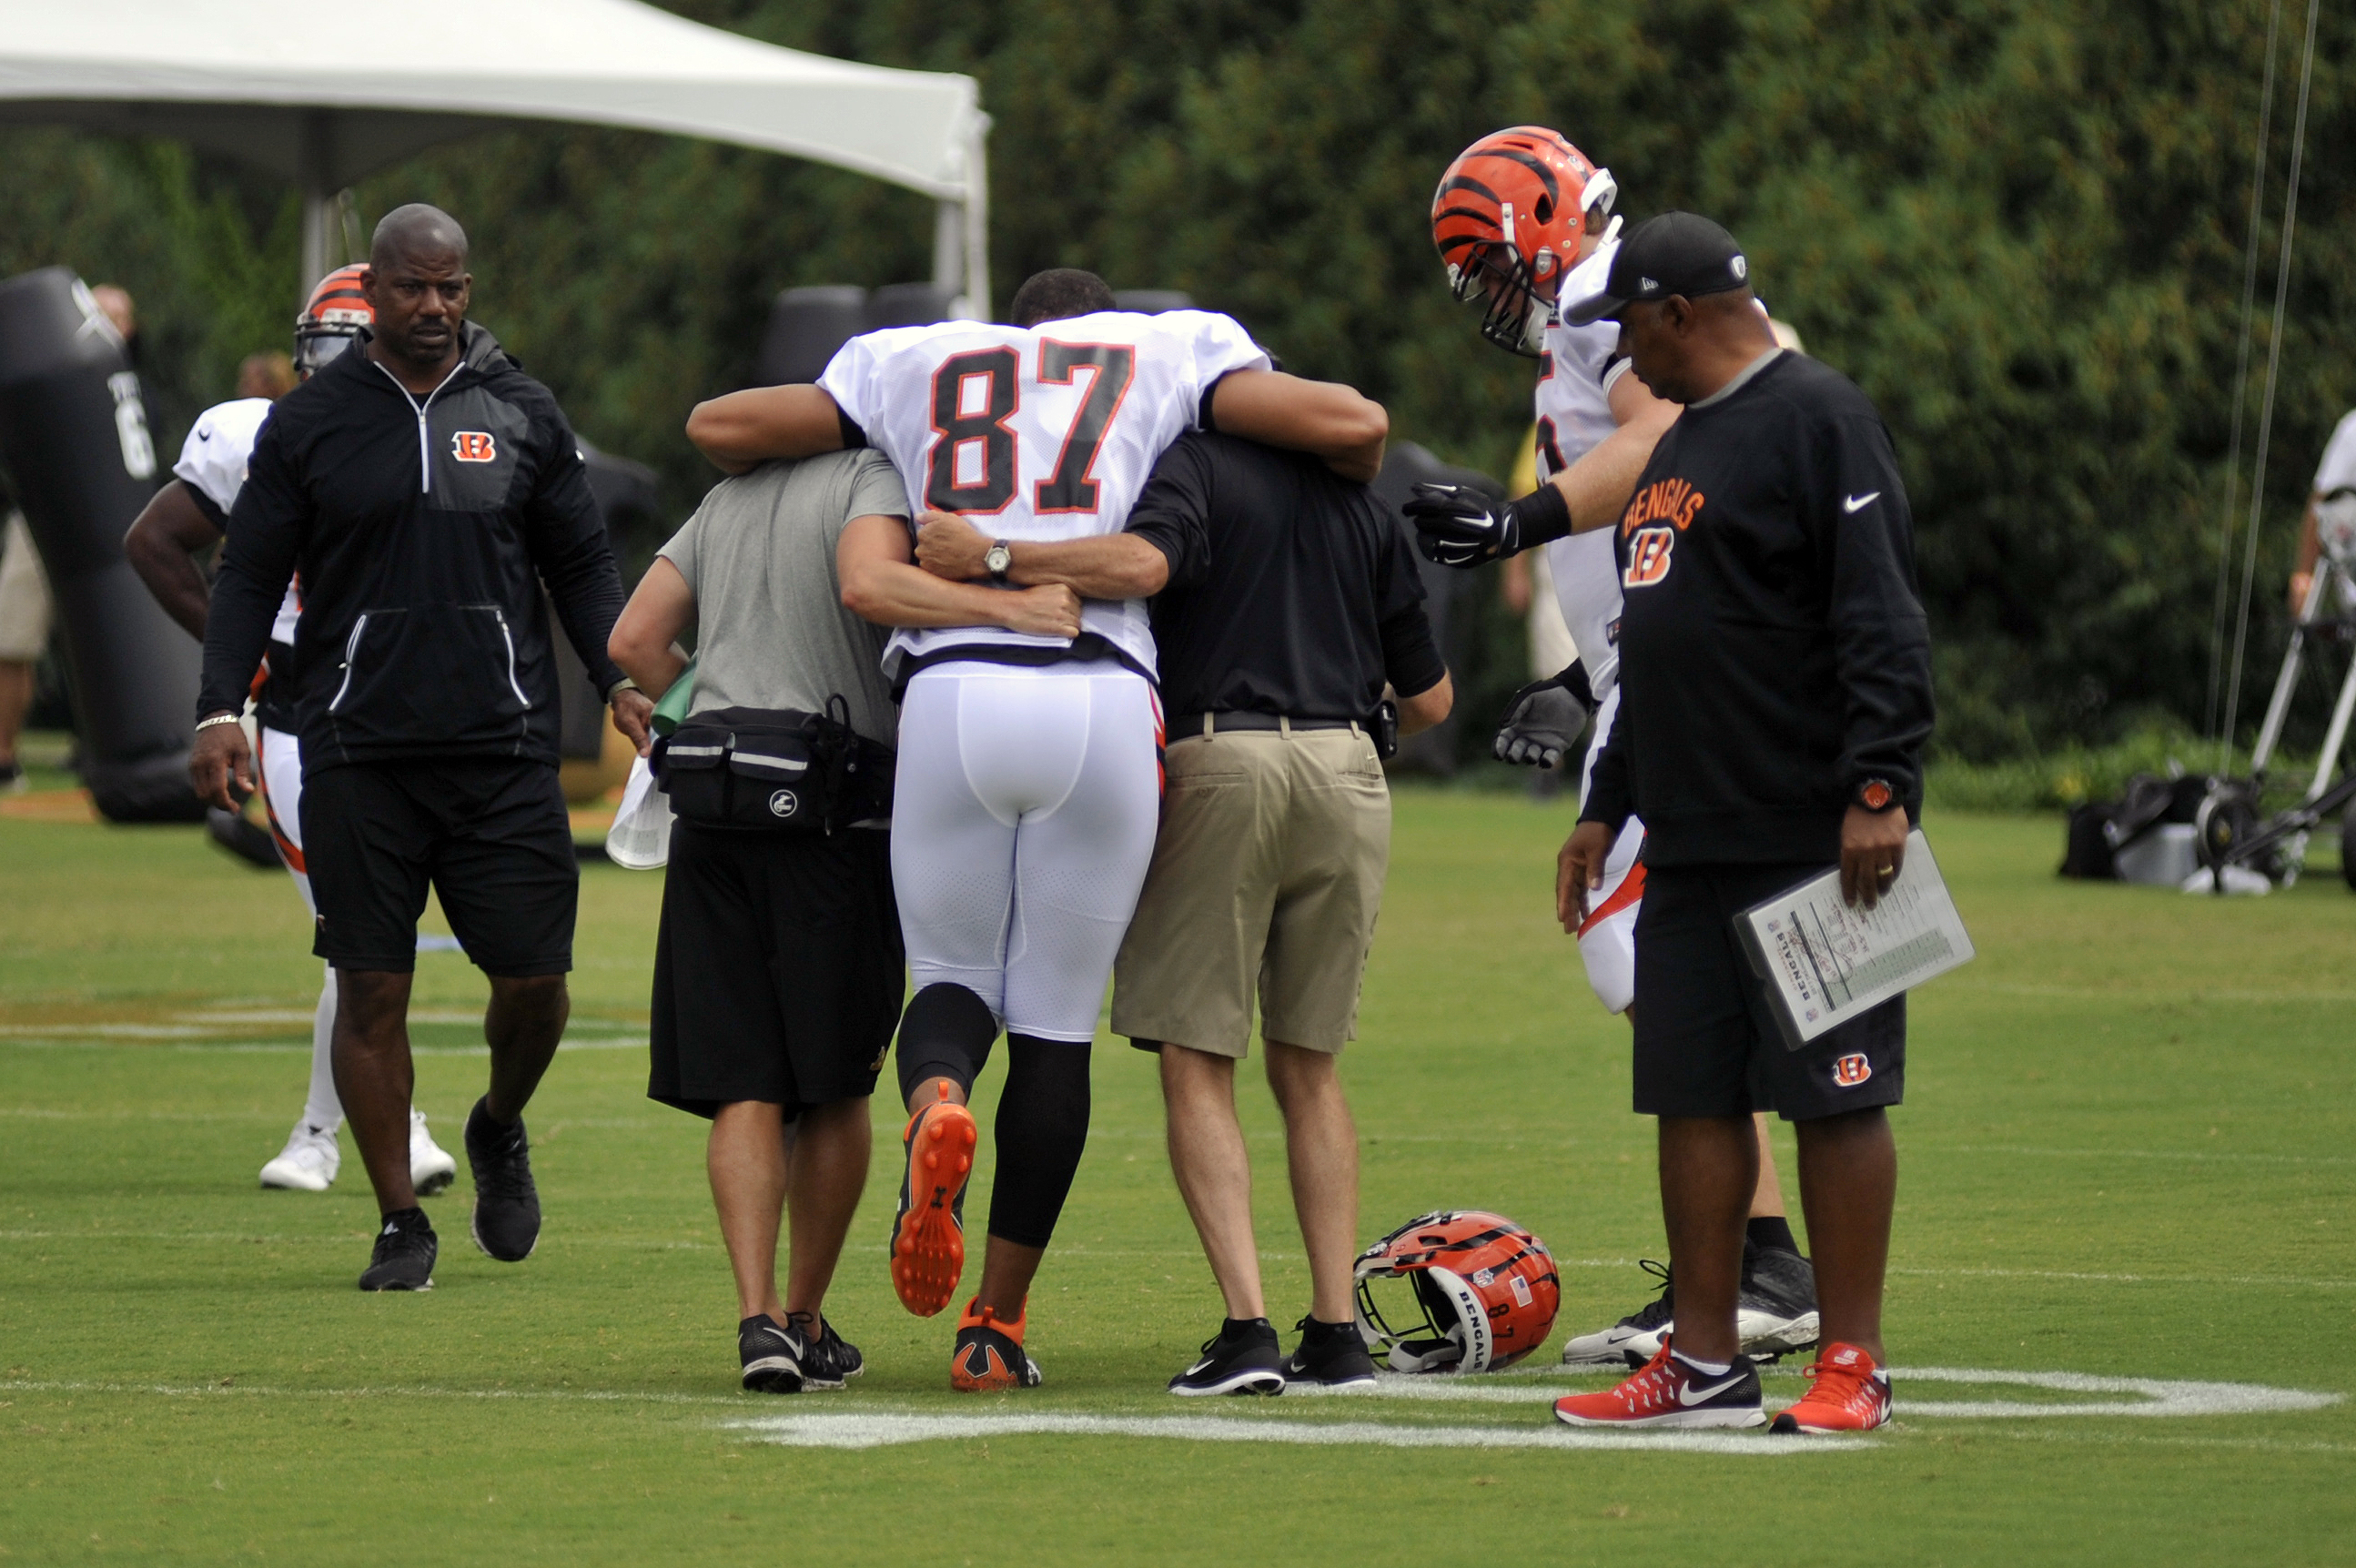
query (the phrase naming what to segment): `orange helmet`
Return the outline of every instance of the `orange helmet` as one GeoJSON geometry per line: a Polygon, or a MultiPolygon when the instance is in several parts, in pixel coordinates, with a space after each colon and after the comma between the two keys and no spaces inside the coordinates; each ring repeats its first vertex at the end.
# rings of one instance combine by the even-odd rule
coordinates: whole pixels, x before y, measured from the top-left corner
{"type": "Polygon", "coordinates": [[[1545,1243],[1513,1221],[1491,1211],[1439,1211],[1413,1219],[1361,1253],[1355,1263],[1358,1328],[1369,1349],[1383,1354],[1389,1367],[1403,1372],[1450,1371],[1473,1373],[1507,1368],[1541,1346],[1552,1328],[1559,1300],[1558,1278],[1545,1243]],[[1395,1330],[1375,1302],[1374,1280],[1407,1276],[1422,1322],[1395,1330]]]}
{"type": "Polygon", "coordinates": [[[1464,149],[1443,173],[1434,197],[1431,220],[1434,242],[1447,268],[1451,292],[1460,303],[1485,292],[1490,301],[1481,329],[1493,343],[1525,355],[1537,356],[1552,309],[1538,286],[1551,286],[1577,263],[1590,211],[1609,215],[1616,196],[1616,182],[1558,133],[1543,127],[1522,126],[1491,134],[1464,149]]]}
{"type": "Polygon", "coordinates": [[[328,273],[315,288],[295,323],[294,361],[299,374],[307,378],[349,348],[362,329],[373,326],[373,309],[359,285],[361,275],[367,270],[364,263],[351,263],[328,273]]]}

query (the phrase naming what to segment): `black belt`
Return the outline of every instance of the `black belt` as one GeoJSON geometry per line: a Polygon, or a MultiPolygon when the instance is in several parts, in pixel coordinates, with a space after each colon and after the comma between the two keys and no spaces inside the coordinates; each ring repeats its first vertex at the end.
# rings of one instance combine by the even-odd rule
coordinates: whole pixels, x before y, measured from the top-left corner
{"type": "Polygon", "coordinates": [[[1257,732],[1357,730],[1363,727],[1360,721],[1344,718],[1294,717],[1251,711],[1216,711],[1181,715],[1169,723],[1166,733],[1173,741],[1197,736],[1211,736],[1221,731],[1253,731],[1257,732]]]}

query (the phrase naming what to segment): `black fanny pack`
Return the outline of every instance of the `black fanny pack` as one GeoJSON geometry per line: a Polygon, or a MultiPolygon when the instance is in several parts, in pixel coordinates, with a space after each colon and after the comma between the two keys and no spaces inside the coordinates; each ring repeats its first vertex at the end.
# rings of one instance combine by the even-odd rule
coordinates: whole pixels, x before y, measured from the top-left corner
{"type": "Polygon", "coordinates": [[[701,826],[746,832],[830,833],[853,823],[890,817],[894,757],[893,749],[858,736],[849,725],[847,701],[836,694],[822,715],[792,710],[731,708],[694,714],[656,748],[652,764],[678,818],[701,826]]]}

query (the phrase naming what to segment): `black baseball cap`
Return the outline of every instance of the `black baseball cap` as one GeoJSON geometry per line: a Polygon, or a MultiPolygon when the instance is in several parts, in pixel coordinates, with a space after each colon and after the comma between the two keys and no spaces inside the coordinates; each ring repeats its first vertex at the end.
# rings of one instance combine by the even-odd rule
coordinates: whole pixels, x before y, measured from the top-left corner
{"type": "Polygon", "coordinates": [[[1680,295],[1694,297],[1744,288],[1750,283],[1748,263],[1730,234],[1718,223],[1691,212],[1669,211],[1646,220],[1627,232],[1610,265],[1602,293],[1571,304],[1561,313],[1569,325],[1580,326],[1614,317],[1626,304],[1680,295]]]}

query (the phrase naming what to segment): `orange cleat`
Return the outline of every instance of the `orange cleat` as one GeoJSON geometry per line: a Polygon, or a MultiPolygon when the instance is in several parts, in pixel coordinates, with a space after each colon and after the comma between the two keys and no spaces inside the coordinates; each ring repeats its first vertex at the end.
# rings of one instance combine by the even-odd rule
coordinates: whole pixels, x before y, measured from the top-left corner
{"type": "Polygon", "coordinates": [[[1818,1359],[1804,1369],[1812,1384],[1806,1395],[1775,1417],[1770,1431],[1779,1434],[1817,1434],[1869,1431],[1890,1421],[1893,1399],[1886,1373],[1863,1348],[1843,1341],[1824,1346],[1818,1359]]]}
{"type": "Polygon", "coordinates": [[[912,1115],[904,1134],[905,1166],[889,1245],[891,1277],[899,1298],[909,1312],[924,1317],[937,1315],[951,1303],[960,1277],[965,1252],[962,1227],[962,1202],[979,1135],[974,1120],[965,1106],[949,1101],[945,1082],[938,1101],[912,1115]]]}
{"type": "Polygon", "coordinates": [[[966,1392],[997,1391],[1038,1386],[1044,1380],[1040,1368],[1026,1354],[1023,1342],[1027,1318],[1027,1300],[1023,1314],[1011,1323],[998,1318],[993,1308],[980,1306],[977,1297],[960,1318],[953,1354],[951,1384],[953,1391],[966,1392]]]}

